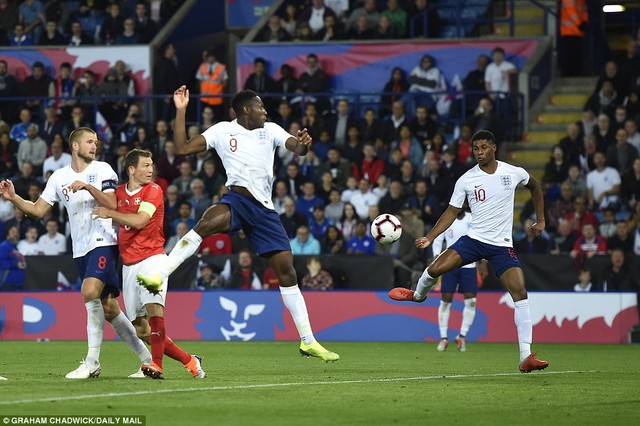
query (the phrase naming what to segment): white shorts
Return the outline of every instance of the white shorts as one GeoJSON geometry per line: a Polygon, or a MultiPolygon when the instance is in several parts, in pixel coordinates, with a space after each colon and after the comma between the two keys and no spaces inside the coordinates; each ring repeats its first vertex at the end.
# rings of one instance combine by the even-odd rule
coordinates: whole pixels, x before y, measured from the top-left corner
{"type": "Polygon", "coordinates": [[[141,274],[149,275],[157,273],[161,265],[166,264],[167,254],[157,254],[135,264],[127,266],[123,265],[123,295],[126,312],[127,317],[132,321],[138,317],[143,317],[147,315],[145,304],[154,303],[165,306],[165,301],[168,284],[168,278],[164,277],[162,288],[159,294],[155,295],[146,290],[145,288],[137,284],[136,275],[141,274]]]}

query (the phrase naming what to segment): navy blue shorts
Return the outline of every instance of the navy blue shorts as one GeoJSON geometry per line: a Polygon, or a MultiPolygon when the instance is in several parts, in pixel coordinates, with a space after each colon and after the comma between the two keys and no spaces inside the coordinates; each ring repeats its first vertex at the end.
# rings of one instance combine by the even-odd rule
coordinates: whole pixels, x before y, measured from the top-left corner
{"type": "Polygon", "coordinates": [[[475,240],[465,235],[459,238],[450,248],[456,251],[461,256],[464,265],[484,259],[490,262],[495,272],[496,276],[500,277],[505,271],[513,267],[522,267],[514,249],[510,247],[505,247],[488,244],[475,240]]]}
{"type": "Polygon", "coordinates": [[[75,259],[81,281],[87,278],[96,278],[103,282],[105,286],[101,295],[101,299],[105,299],[110,294],[117,298],[120,294],[119,285],[119,278],[117,268],[118,251],[117,246],[104,246],[93,249],[84,256],[75,259]]]}
{"type": "Polygon", "coordinates": [[[441,289],[441,293],[455,293],[457,288],[459,293],[468,293],[477,294],[477,283],[476,268],[457,268],[447,273],[442,276],[441,289]]]}
{"type": "Polygon", "coordinates": [[[263,206],[255,200],[244,195],[231,191],[223,196],[219,203],[229,205],[231,213],[231,227],[230,232],[235,232],[242,229],[250,242],[255,252],[259,255],[263,255],[272,252],[287,251],[291,251],[290,243],[283,225],[277,212],[263,206]]]}

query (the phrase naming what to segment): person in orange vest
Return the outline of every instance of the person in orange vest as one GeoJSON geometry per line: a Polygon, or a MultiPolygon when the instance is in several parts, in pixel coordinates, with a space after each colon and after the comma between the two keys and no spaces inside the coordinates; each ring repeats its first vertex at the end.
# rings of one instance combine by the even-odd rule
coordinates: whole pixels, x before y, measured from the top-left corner
{"type": "Polygon", "coordinates": [[[216,60],[215,55],[209,51],[206,55],[205,61],[200,65],[196,74],[196,79],[200,81],[200,86],[201,102],[211,106],[214,110],[215,116],[220,117],[224,117],[224,98],[219,95],[223,94],[228,82],[228,76],[226,66],[216,60]]]}
{"type": "Polygon", "coordinates": [[[583,74],[583,43],[586,27],[588,23],[588,14],[585,0],[561,0],[560,13],[561,69],[563,76],[579,76],[583,74]]]}

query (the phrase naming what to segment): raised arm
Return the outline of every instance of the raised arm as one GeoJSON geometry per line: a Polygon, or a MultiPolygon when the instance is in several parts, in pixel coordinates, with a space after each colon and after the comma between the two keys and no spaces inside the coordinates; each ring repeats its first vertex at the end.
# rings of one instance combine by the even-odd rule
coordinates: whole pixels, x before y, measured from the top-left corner
{"type": "Polygon", "coordinates": [[[176,119],[174,129],[174,141],[176,152],[176,154],[185,156],[206,151],[207,147],[205,138],[200,134],[188,140],[187,141],[186,124],[186,111],[189,101],[189,91],[184,84],[174,92],[173,98],[176,109],[176,119]]]}
{"type": "Polygon", "coordinates": [[[426,248],[441,234],[449,228],[456,218],[461,209],[453,206],[454,205],[449,205],[448,207],[438,220],[436,224],[428,234],[424,237],[418,238],[415,243],[417,248],[426,248]]]}
{"type": "Polygon", "coordinates": [[[298,131],[297,139],[294,137],[287,139],[285,145],[287,149],[297,154],[302,156],[306,155],[312,142],[312,139],[308,132],[309,131],[305,128],[298,131]]]}
{"type": "Polygon", "coordinates": [[[4,198],[12,203],[16,207],[22,211],[31,218],[36,219],[40,219],[48,214],[51,210],[52,206],[48,204],[48,203],[40,197],[35,203],[31,201],[25,200],[19,195],[15,193],[15,189],[12,181],[8,179],[0,182],[0,195],[4,198]]]}
{"type": "Polygon", "coordinates": [[[525,187],[530,190],[533,204],[536,214],[537,222],[532,225],[532,230],[535,237],[539,236],[545,229],[544,202],[543,192],[537,180],[532,176],[530,176],[529,180],[525,187]]]}

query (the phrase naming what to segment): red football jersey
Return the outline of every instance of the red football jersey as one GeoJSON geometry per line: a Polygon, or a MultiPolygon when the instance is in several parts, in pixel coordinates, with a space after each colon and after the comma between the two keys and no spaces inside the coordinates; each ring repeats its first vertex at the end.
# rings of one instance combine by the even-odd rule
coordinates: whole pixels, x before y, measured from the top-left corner
{"type": "Polygon", "coordinates": [[[118,239],[118,244],[121,256],[125,265],[134,264],[156,254],[164,254],[165,235],[163,231],[164,209],[164,197],[162,189],[156,183],[149,183],[134,193],[129,193],[126,188],[126,184],[119,187],[115,190],[118,202],[117,211],[123,213],[137,213],[141,204],[145,202],[153,205],[156,209],[147,225],[138,230],[121,224],[118,239]]]}

